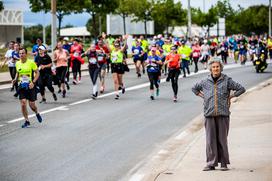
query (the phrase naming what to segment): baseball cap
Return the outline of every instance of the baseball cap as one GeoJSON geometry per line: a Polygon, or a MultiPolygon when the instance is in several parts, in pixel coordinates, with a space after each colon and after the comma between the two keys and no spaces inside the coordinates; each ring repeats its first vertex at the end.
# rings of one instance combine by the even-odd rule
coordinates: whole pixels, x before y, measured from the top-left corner
{"type": "Polygon", "coordinates": [[[63,40],[68,41],[69,41],[69,38],[68,37],[64,37],[63,40]]]}
{"type": "Polygon", "coordinates": [[[38,49],[42,50],[46,50],[47,49],[43,46],[39,46],[38,49]]]}

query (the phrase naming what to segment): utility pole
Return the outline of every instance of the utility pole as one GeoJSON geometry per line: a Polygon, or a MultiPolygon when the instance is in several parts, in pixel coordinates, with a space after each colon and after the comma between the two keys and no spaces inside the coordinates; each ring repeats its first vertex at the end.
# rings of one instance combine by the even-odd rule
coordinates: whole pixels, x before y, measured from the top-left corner
{"type": "Polygon", "coordinates": [[[51,46],[52,50],[55,48],[56,44],[56,0],[51,0],[51,10],[52,16],[51,35],[51,46]]]}
{"type": "Polygon", "coordinates": [[[191,13],[190,0],[188,0],[188,37],[191,37],[191,13]]]}
{"type": "Polygon", "coordinates": [[[269,0],[269,36],[271,36],[271,0],[269,0]]]}

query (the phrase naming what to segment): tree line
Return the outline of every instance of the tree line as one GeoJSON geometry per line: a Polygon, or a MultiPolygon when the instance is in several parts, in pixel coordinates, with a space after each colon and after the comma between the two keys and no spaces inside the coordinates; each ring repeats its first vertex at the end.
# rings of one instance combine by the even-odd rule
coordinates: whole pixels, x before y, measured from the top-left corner
{"type": "MultiPolygon", "coordinates": [[[[72,13],[81,13],[86,12],[90,15],[90,19],[86,24],[87,28],[95,38],[99,34],[99,18],[101,19],[102,25],[100,30],[106,31],[106,15],[110,13],[122,16],[123,21],[122,25],[126,34],[126,26],[125,21],[128,16],[131,16],[135,22],[143,21],[145,25],[145,32],[147,32],[146,25],[147,21],[153,20],[155,24],[155,32],[156,34],[168,32],[169,27],[180,26],[184,25],[187,26],[187,9],[179,2],[172,0],[141,0],[139,1],[131,0],[57,0],[57,11],[56,13],[58,21],[58,36],[62,25],[63,17],[72,13]]],[[[219,18],[225,18],[226,28],[226,34],[228,35],[240,33],[249,35],[253,32],[257,34],[261,34],[268,31],[268,6],[262,5],[251,6],[245,9],[240,6],[235,10],[230,4],[229,0],[220,0],[206,12],[202,12],[200,8],[191,8],[192,23],[206,28],[209,34],[209,29],[217,23],[219,18]]],[[[51,0],[28,0],[30,4],[30,8],[32,12],[50,12],[51,8],[51,0]]]]}

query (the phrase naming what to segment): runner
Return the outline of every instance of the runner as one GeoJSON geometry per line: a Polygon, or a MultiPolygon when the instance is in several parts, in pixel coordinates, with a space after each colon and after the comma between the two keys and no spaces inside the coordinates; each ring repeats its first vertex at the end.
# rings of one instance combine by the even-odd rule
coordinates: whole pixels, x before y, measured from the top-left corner
{"type": "Polygon", "coordinates": [[[201,47],[199,45],[198,41],[195,41],[192,47],[192,58],[195,65],[195,68],[194,73],[197,73],[198,71],[198,63],[201,53],[200,55],[201,47]]]}
{"type": "Polygon", "coordinates": [[[27,49],[25,48],[21,48],[19,52],[20,58],[20,62],[19,60],[16,64],[16,69],[17,71],[15,79],[14,78],[12,82],[13,84],[17,81],[19,81],[19,90],[18,88],[19,97],[21,105],[21,110],[25,120],[24,125],[23,123],[22,128],[26,128],[26,127],[30,126],[29,118],[28,117],[27,104],[27,100],[28,100],[30,108],[36,113],[37,120],[41,123],[42,121],[42,117],[41,117],[35,104],[36,98],[35,84],[37,81],[39,76],[39,72],[36,64],[32,61],[28,59],[27,58],[27,49]],[[32,78],[33,71],[35,74],[34,78],[32,78]]]}
{"type": "Polygon", "coordinates": [[[165,64],[168,64],[169,69],[169,73],[167,78],[166,81],[167,81],[171,80],[172,86],[172,87],[174,94],[173,101],[176,102],[177,102],[178,86],[178,80],[180,73],[180,56],[181,55],[177,54],[177,50],[175,46],[172,46],[171,48],[171,52],[170,54],[166,56],[166,59],[165,64]]]}
{"type": "Polygon", "coordinates": [[[86,55],[88,59],[89,65],[89,74],[93,85],[93,89],[92,98],[95,99],[97,98],[98,94],[98,89],[97,80],[99,73],[100,70],[98,62],[98,53],[96,51],[96,46],[93,44],[91,44],[90,47],[83,55],[86,55]]]}
{"type": "Polygon", "coordinates": [[[192,52],[191,48],[186,45],[185,46],[185,41],[183,40],[181,41],[181,45],[178,49],[178,54],[182,55],[181,56],[182,63],[183,77],[186,77],[186,74],[185,69],[186,69],[188,74],[190,74],[189,65],[191,52],[192,52]]]}
{"type": "Polygon", "coordinates": [[[81,80],[81,64],[85,63],[83,62],[85,61],[81,58],[81,54],[83,50],[82,46],[79,44],[79,40],[77,39],[75,39],[72,46],[71,47],[71,64],[73,75],[73,83],[74,85],[78,84],[81,80]],[[79,77],[77,81],[77,78],[77,74],[79,74],[79,77]]]}
{"type": "Polygon", "coordinates": [[[150,99],[153,100],[155,99],[154,94],[154,84],[156,88],[156,95],[158,98],[159,94],[159,81],[160,71],[160,67],[162,64],[161,58],[157,55],[156,54],[157,49],[154,46],[151,50],[151,54],[146,61],[148,77],[150,82],[150,99]]]}
{"type": "MultiPolygon", "coordinates": [[[[14,56],[13,58],[13,56],[15,49],[15,43],[14,41],[10,41],[9,44],[9,48],[6,53],[5,55],[5,59],[1,66],[1,69],[6,63],[7,62],[8,62],[8,66],[10,74],[11,79],[13,80],[15,78],[16,74],[16,69],[15,65],[17,60],[18,60],[18,58],[14,56]]],[[[14,83],[11,88],[10,91],[13,91],[15,86],[16,92],[14,95],[14,97],[17,97],[18,96],[17,91],[18,84],[16,83],[14,83]]],[[[17,46],[17,52],[19,47],[20,46],[17,46]]]]}
{"type": "Polygon", "coordinates": [[[42,100],[41,99],[40,103],[46,103],[45,92],[45,87],[47,87],[52,94],[54,100],[57,101],[57,97],[55,93],[54,94],[54,89],[52,85],[52,70],[51,72],[52,62],[51,57],[46,53],[44,52],[46,51],[44,47],[42,46],[38,47],[39,53],[36,59],[38,68],[40,73],[39,76],[38,83],[40,90],[40,94],[41,92],[42,100]]]}
{"type": "Polygon", "coordinates": [[[115,99],[118,100],[120,96],[119,95],[119,90],[122,90],[123,95],[125,93],[125,89],[123,81],[124,67],[124,62],[126,65],[126,61],[125,61],[123,52],[125,51],[126,47],[126,40],[123,47],[122,45],[122,48],[119,41],[115,41],[114,46],[114,47],[111,51],[111,68],[113,77],[115,94],[115,99]]]}
{"type": "Polygon", "coordinates": [[[100,86],[100,93],[103,93],[105,90],[105,79],[107,66],[109,57],[109,46],[107,42],[106,41],[104,43],[103,39],[105,40],[106,36],[105,34],[98,38],[98,43],[96,47],[97,54],[98,58],[99,69],[100,86]]]}
{"type": "Polygon", "coordinates": [[[65,98],[66,96],[65,82],[65,78],[67,74],[67,71],[69,71],[68,62],[68,61],[70,58],[69,52],[65,49],[63,47],[62,43],[58,41],[57,48],[54,52],[54,61],[56,65],[56,75],[58,79],[58,85],[62,93],[62,97],[65,98]]]}
{"type": "MultiPolygon", "coordinates": [[[[166,38],[165,43],[162,47],[163,51],[163,57],[164,57],[163,59],[165,59],[166,55],[167,56],[169,55],[171,51],[172,45],[169,39],[167,39],[166,38]]],[[[163,68],[162,66],[162,70],[165,76],[166,74],[167,76],[167,65],[169,64],[164,64],[163,68]]],[[[161,60],[163,61],[165,61],[163,60],[161,60]]]]}
{"type": "Polygon", "coordinates": [[[144,38],[143,34],[142,36],[141,34],[140,39],[142,48],[144,52],[144,55],[142,57],[142,71],[144,75],[145,73],[145,62],[147,58],[147,54],[149,45],[148,41],[145,39],[144,38]]]}
{"type": "MultiPolygon", "coordinates": [[[[70,53],[71,49],[71,44],[69,43],[69,39],[68,37],[64,37],[63,42],[63,49],[67,50],[69,53],[70,55],[71,51],[70,53]]],[[[68,65],[66,75],[67,84],[66,85],[68,85],[68,82],[69,84],[70,71],[71,63],[71,59],[69,55],[68,61],[68,65]]],[[[69,90],[68,86],[67,87],[68,91],[69,90]]]]}
{"type": "Polygon", "coordinates": [[[142,48],[141,43],[138,39],[136,42],[136,46],[133,46],[132,49],[132,53],[133,59],[136,69],[136,73],[139,79],[140,76],[141,78],[140,68],[141,64],[142,64],[144,52],[142,48]]]}
{"type": "Polygon", "coordinates": [[[34,58],[34,62],[37,63],[37,57],[39,53],[39,47],[42,46],[46,49],[46,46],[42,44],[42,39],[41,38],[37,38],[36,43],[38,43],[34,45],[32,49],[32,54],[34,58]]]}
{"type": "Polygon", "coordinates": [[[204,69],[207,69],[207,63],[209,59],[210,51],[209,45],[206,43],[208,42],[206,39],[202,42],[205,43],[201,45],[201,58],[199,59],[201,63],[205,64],[204,65],[204,69]]]}

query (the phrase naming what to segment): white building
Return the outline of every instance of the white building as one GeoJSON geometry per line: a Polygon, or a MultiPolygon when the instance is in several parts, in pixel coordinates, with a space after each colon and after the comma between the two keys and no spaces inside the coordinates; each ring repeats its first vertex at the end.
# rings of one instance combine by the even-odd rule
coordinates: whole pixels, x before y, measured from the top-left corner
{"type": "Polygon", "coordinates": [[[2,47],[8,42],[13,40],[19,42],[24,43],[24,39],[23,22],[23,12],[19,10],[7,10],[5,9],[0,12],[0,47],[2,47]]]}

